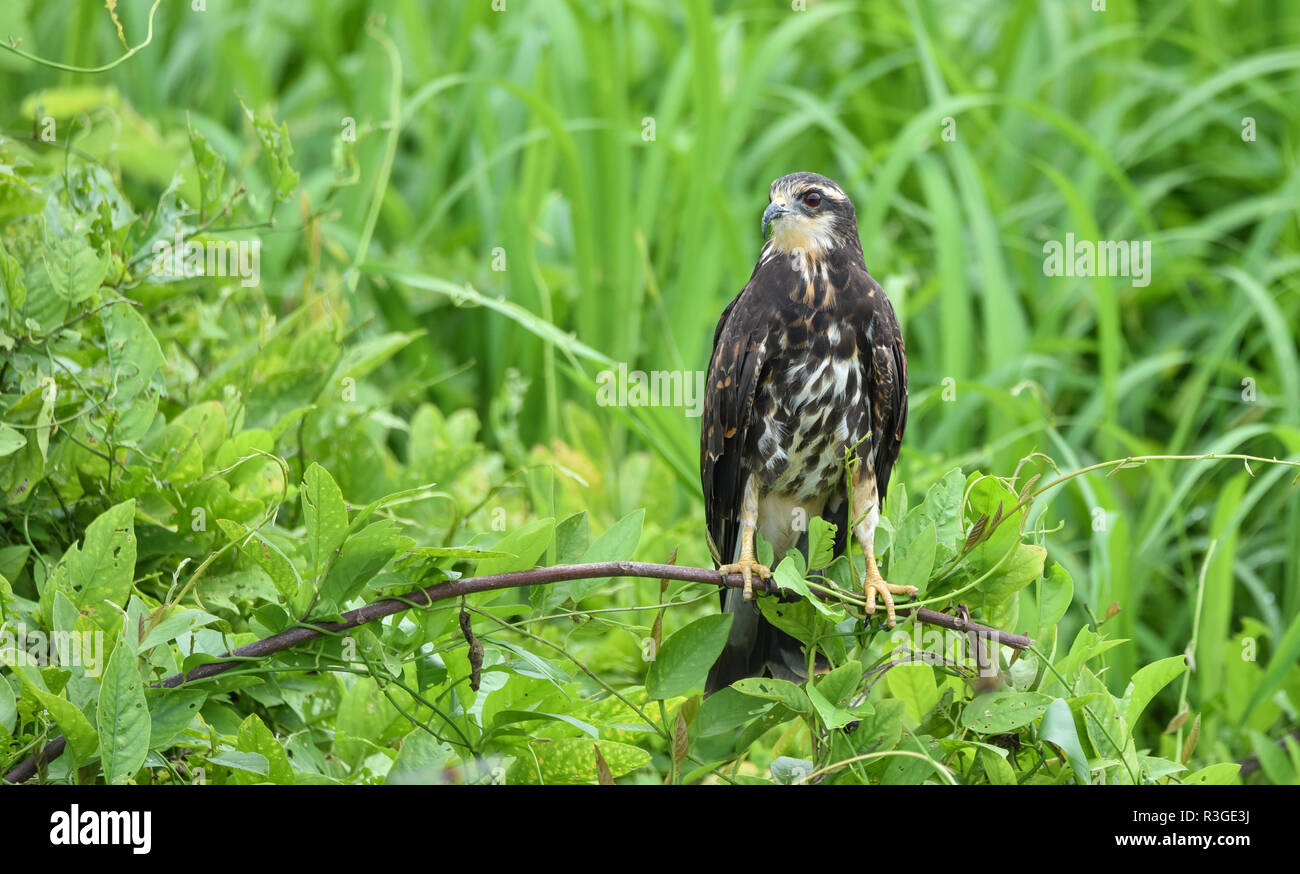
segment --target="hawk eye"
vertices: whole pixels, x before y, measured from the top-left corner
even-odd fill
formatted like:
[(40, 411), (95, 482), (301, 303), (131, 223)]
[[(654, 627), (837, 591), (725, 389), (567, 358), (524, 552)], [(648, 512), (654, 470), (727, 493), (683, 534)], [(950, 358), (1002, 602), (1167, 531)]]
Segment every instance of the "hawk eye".
[(803, 196), (804, 203), (810, 207), (817, 207), (820, 203), (822, 199), (822, 195), (816, 191), (811, 191)]

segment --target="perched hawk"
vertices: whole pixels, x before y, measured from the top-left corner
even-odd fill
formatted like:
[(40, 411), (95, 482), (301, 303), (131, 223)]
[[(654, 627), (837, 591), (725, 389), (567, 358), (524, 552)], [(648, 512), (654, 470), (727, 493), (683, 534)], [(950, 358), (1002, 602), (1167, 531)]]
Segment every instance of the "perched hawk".
[(792, 547), (807, 553), (806, 521), (817, 514), (838, 524), (837, 554), (848, 544), (844, 450), (856, 446), (857, 463), (852, 492), (853, 531), (866, 558), (866, 612), (874, 612), (877, 597), (884, 603), (890, 627), (896, 622), (893, 594), (916, 595), (915, 587), (888, 584), (880, 575), (873, 551), (874, 534), (893, 465), (897, 459), (907, 417), (906, 362), (899, 324), (888, 298), (866, 269), (852, 202), (838, 185), (822, 175), (803, 172), (783, 177), (772, 183), (761, 229), (773, 228), (748, 283), (724, 310), (715, 332), (702, 420), (701, 471), (711, 552), (722, 573), (742, 573), (745, 588), (723, 590), (723, 609), (735, 615), (727, 645), (709, 675), (706, 695), (744, 677), (765, 675), (801, 682), (806, 676), (806, 661), (800, 642), (766, 622), (752, 600), (752, 576), (771, 576), (755, 555), (755, 532), (763, 533), (778, 560)]

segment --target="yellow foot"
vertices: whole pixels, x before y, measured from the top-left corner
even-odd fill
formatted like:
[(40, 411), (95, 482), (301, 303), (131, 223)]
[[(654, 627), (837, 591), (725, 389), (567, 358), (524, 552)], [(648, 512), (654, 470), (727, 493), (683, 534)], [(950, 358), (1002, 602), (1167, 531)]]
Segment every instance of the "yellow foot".
[(770, 569), (766, 566), (758, 563), (755, 557), (742, 555), (741, 560), (737, 563), (720, 566), (719, 571), (723, 577), (735, 573), (741, 573), (744, 579), (743, 592), (743, 599), (750, 602), (753, 598), (752, 577), (757, 573), (761, 579), (766, 580), (772, 576)]
[(878, 573), (867, 577), (865, 586), (866, 606), (866, 612), (869, 616), (875, 612), (877, 594), (885, 605), (887, 616), (887, 626), (891, 628), (896, 625), (896, 615), (893, 594), (915, 596), (918, 592), (917, 587), (906, 585), (898, 585), (887, 583)]

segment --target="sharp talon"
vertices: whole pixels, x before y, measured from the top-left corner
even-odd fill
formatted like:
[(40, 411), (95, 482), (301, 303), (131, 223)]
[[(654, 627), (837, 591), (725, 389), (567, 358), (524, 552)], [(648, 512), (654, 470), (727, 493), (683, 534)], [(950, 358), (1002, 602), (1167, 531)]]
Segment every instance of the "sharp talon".
[(744, 582), (742, 590), (743, 601), (753, 601), (753, 577), (756, 572), (762, 580), (771, 576), (771, 572), (767, 567), (757, 563), (753, 558), (742, 557), (739, 562), (722, 566), (719, 570), (723, 577), (736, 573), (742, 574)]
[(874, 613), (876, 605), (876, 598), (878, 594), (886, 609), (886, 625), (890, 628), (894, 628), (897, 622), (895, 604), (893, 594), (915, 596), (919, 590), (914, 586), (897, 585), (888, 583), (878, 576), (867, 578), (865, 585), (866, 600), (865, 611), (869, 616)]

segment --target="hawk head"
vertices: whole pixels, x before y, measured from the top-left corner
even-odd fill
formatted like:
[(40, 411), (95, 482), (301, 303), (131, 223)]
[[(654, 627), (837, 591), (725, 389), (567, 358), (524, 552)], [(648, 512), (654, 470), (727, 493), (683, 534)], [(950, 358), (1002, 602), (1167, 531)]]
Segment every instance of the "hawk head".
[(779, 178), (771, 184), (769, 196), (770, 202), (762, 216), (762, 231), (765, 236), (769, 225), (773, 227), (772, 244), (775, 251), (785, 253), (798, 251), (815, 257), (842, 246), (860, 247), (854, 207), (848, 197), (838, 185), (827, 177), (812, 172), (798, 172)]

